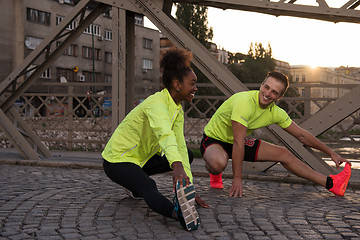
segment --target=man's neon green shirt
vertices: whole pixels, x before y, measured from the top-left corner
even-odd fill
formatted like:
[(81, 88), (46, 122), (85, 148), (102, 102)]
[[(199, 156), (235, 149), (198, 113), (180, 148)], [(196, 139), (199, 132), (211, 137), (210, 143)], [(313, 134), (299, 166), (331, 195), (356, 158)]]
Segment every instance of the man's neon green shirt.
[(184, 113), (181, 104), (176, 104), (170, 95), (168, 90), (165, 89), (150, 96), (132, 110), (119, 125), (114, 132), (102, 153), (102, 157), (109, 162), (113, 163), (126, 162), (133, 163), (141, 167), (154, 155), (164, 153), (169, 162), (169, 165), (176, 161), (181, 161), (185, 171), (192, 183), (193, 179), (189, 162), (187, 149), (185, 141), (183, 128), (184, 126)]
[(259, 104), (259, 90), (255, 91), (245, 91), (234, 94), (221, 105), (212, 117), (209, 122), (205, 127), (204, 131), (207, 136), (228, 143), (233, 144), (233, 139), (232, 120), (238, 122), (247, 127), (247, 136), (256, 129), (267, 126), (272, 124), (276, 124), (283, 128), (289, 127), (292, 121), (286, 112), (274, 103), (273, 103), (265, 109), (262, 109)]

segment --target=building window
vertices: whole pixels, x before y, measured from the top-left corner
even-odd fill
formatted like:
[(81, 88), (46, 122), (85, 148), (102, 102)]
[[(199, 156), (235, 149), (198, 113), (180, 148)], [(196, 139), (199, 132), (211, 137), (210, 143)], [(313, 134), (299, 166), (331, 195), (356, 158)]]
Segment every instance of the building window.
[(94, 58), (96, 60), (101, 60), (101, 50), (96, 48), (89, 47), (83, 46), (82, 49), (82, 57), (85, 58), (92, 59)]
[(73, 69), (57, 68), (57, 77), (60, 82), (61, 77), (64, 77), (67, 82), (73, 82), (77, 81), (77, 74)]
[(48, 69), (47, 69), (43, 72), (44, 73), (40, 75), (40, 78), (44, 78), (49, 79), (51, 78), (51, 71), (49, 67)]
[(63, 16), (58, 16), (57, 14), (56, 19), (56, 25), (59, 25), (61, 21), (62, 22), (64, 18)]
[[(78, 46), (76, 44), (72, 44), (62, 53), (65, 55), (72, 56), (76, 57), (77, 55), (78, 49), (77, 51)], [(56, 42), (56, 45), (57, 47), (60, 46), (61, 42)]]
[(105, 52), (105, 62), (108, 63), (112, 63), (112, 53), (110, 52)]
[(74, 44), (72, 44), (64, 51), (64, 55), (72, 56), (76, 57), (77, 55), (77, 48), (78, 46)]
[(135, 24), (138, 25), (143, 26), (144, 25), (143, 20), (143, 16), (138, 14), (136, 14), (135, 17)]
[(25, 45), (28, 49), (32, 49), (32, 50), (36, 48), (41, 42), (44, 39), (35, 37), (27, 36), (25, 41)]
[(31, 22), (43, 24), (48, 25), (50, 25), (50, 13), (34, 9), (30, 8), (27, 8), (27, 20)]
[(306, 79), (304, 73), (302, 76), (302, 82), (305, 82)]
[(296, 75), (295, 77), (295, 81), (298, 82), (299, 82), (299, 75)]
[(85, 29), (84, 33), (89, 34), (94, 34), (96, 36), (101, 36), (101, 32), (100, 29), (101, 31), (100, 25), (92, 24), (91, 24)]
[(151, 39), (143, 38), (143, 48), (150, 49), (152, 49), (152, 40)]
[(142, 62), (142, 68), (146, 70), (151, 69), (153, 69), (153, 61), (149, 59), (143, 59)]
[(107, 83), (111, 83), (112, 81), (112, 75), (110, 74), (105, 74), (104, 78), (104, 82)]
[(82, 73), (84, 77), (84, 81), (87, 82), (93, 82), (100, 83), (101, 81), (101, 73), (99, 72), (95, 72), (95, 73), (91, 71), (83, 71)]
[(112, 31), (110, 30), (105, 30), (105, 34), (104, 39), (108, 41), (112, 41)]
[(111, 18), (111, 8), (106, 9), (103, 13), (103, 17), (107, 18)]
[[(51, 78), (51, 73), (50, 68), (47, 68), (40, 76), (40, 78)], [(31, 66), (27, 69), (29, 70), (31, 70), (26, 73), (26, 77), (30, 77), (30, 76), (37, 68), (37, 66), (35, 65), (29, 65)]]
[[(74, 20), (65, 28), (68, 30), (72, 30), (76, 28), (78, 26), (77, 21), (78, 20)], [(62, 16), (57, 15), (56, 18), (56, 25), (59, 25), (64, 19), (64, 17)]]

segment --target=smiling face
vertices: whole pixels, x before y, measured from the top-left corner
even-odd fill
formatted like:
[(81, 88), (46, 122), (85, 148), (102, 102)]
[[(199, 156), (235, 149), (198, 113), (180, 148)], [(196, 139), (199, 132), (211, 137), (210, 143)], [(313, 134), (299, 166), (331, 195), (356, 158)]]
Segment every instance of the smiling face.
[(173, 98), (176, 103), (181, 103), (179, 102), (184, 101), (191, 102), (195, 95), (195, 92), (198, 90), (196, 86), (197, 78), (197, 77), (193, 71), (189, 71), (183, 78), (183, 81), (181, 82), (177, 80), (174, 81), (174, 85), (175, 91), (173, 91)]
[(275, 78), (274, 78), (270, 76), (261, 84), (261, 86), (259, 90), (259, 103), (260, 107), (264, 109), (266, 108), (272, 103), (278, 100), (282, 97), (285, 88), (284, 84)]

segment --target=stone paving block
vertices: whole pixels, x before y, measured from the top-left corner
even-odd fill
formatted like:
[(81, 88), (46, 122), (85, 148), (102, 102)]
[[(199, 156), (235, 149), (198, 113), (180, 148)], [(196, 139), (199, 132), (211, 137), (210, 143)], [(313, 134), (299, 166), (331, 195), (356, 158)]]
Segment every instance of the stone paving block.
[(83, 236), (78, 240), (98, 240), (100, 239), (96, 236)]
[(321, 235), (325, 238), (323, 239), (331, 239), (335, 240), (336, 239), (343, 239), (343, 237), (339, 234), (323, 234)]
[(265, 236), (265, 233), (262, 231), (247, 231), (247, 234), (251, 236), (257, 236), (255, 237), (261, 236)]
[(270, 235), (270, 239), (275, 240), (288, 240), (289, 238), (283, 235)]
[(39, 240), (63, 240), (63, 238), (59, 236), (54, 236), (48, 235), (50, 236), (40, 236), (36, 239)]
[(9, 236), (9, 239), (14, 240), (23, 240), (32, 239), (33, 237), (29, 235), (24, 233), (19, 233), (21, 234), (13, 235)]
[(304, 238), (300, 236), (300, 235), (296, 233), (297, 234), (289, 235), (285, 235), (289, 238), (287, 239), (296, 240), (303, 240)]
[(37, 231), (36, 230), (36, 235), (39, 236), (47, 236), (52, 235), (50, 236), (58, 235), (58, 232), (54, 229), (41, 229)]
[(175, 233), (174, 236), (179, 239), (184, 240), (195, 240), (196, 238), (190, 233), (184, 232), (186, 233), (182, 232), (178, 232), (180, 233)]
[(348, 239), (349, 238), (360, 237), (360, 234), (359, 234), (352, 232), (341, 232), (341, 234), (344, 238)]
[(82, 237), (79, 233), (73, 232), (75, 233), (70, 233), (62, 234), (61, 236), (65, 239), (78, 239)]
[(234, 239), (241, 240), (248, 240), (249, 238), (247, 234), (245, 233), (234, 233), (233, 236)]

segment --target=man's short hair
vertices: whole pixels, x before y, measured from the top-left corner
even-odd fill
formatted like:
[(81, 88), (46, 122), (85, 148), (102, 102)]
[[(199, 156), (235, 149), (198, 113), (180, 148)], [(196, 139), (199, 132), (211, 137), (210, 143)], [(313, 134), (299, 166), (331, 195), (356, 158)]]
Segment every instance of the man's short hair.
[(268, 72), (267, 77), (266, 75), (265, 81), (268, 77), (272, 77), (276, 79), (281, 82), (284, 86), (284, 90), (281, 94), (281, 96), (283, 96), (287, 90), (289, 86), (289, 80), (287, 76), (279, 72), (271, 71), (273, 72)]

